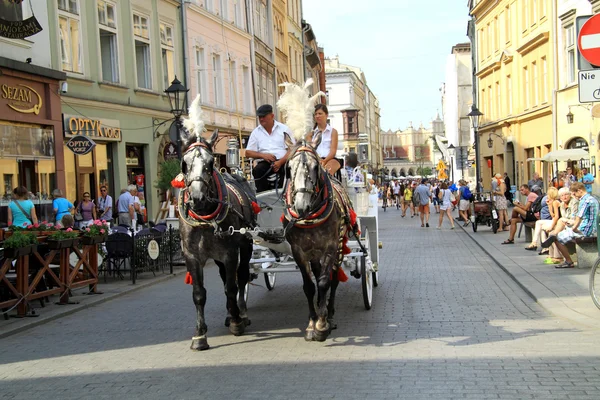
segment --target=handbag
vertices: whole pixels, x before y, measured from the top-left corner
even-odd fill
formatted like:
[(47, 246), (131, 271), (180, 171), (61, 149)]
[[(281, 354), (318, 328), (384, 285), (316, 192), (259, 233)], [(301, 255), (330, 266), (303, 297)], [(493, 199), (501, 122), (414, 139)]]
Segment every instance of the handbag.
[(456, 195), (452, 192), (451, 191), (450, 198), (451, 202), (455, 202), (456, 200)]
[(79, 222), (83, 221), (83, 217), (81, 213), (81, 206), (78, 206), (77, 210), (74, 215), (74, 221)]

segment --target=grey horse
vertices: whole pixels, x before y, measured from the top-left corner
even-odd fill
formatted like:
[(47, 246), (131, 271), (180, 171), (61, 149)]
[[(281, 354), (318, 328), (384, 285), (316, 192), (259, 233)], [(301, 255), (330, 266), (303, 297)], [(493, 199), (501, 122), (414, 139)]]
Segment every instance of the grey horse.
[[(290, 244), (294, 258), (301, 271), (303, 280), (303, 289), (308, 301), (309, 311), (309, 323), (305, 333), (306, 341), (324, 341), (335, 326), (332, 321), (335, 311), (335, 299), (336, 289), (339, 283), (338, 272), (341, 268), (343, 239), (349, 226), (346, 212), (349, 201), (345, 204), (342, 200), (344, 191), (339, 183), (329, 176), (321, 165), (321, 160), (315, 151), (321, 140), (321, 132), (315, 134), (311, 143), (302, 140), (295, 144), (286, 136), (286, 145), (291, 149), (288, 161), (291, 175), (291, 179), (286, 189), (285, 199), (287, 208), (283, 221), (286, 239)], [(311, 271), (315, 278), (318, 288), (317, 307), (315, 310), (314, 296), (316, 292), (315, 285), (311, 277)], [(330, 296), (327, 302), (327, 294), (330, 289)]]
[(226, 305), (229, 315), (225, 321), (233, 335), (242, 335), (249, 324), (245, 295), (246, 285), (249, 281), (249, 261), (252, 255), (252, 241), (249, 235), (230, 231), (242, 228), (251, 228), (256, 224), (252, 204), (255, 195), (247, 182), (222, 174), (215, 170), (212, 146), (218, 135), (215, 130), (209, 140), (193, 135), (187, 140), (181, 164), (185, 185), (180, 194), (178, 203), (182, 245), (188, 273), (192, 276), (193, 300), (197, 310), (197, 321), (195, 333), (191, 345), (191, 350), (204, 350), (209, 349), (204, 311), (206, 300), (203, 269), (208, 259), (213, 259), (218, 266), (227, 298)]

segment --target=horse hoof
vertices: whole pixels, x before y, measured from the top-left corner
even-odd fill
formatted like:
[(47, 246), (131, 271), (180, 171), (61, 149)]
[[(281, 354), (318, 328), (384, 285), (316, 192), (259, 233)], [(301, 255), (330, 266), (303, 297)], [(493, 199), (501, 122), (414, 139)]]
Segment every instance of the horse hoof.
[(243, 322), (245, 326), (250, 326), (251, 324), (251, 320), (249, 318), (245, 317), (246, 318), (242, 318), (242, 322)]
[(192, 339), (192, 345), (191, 343), (190, 349), (196, 351), (201, 351), (209, 349), (209, 345), (206, 338), (205, 337), (203, 338), (196, 338)]
[(231, 326), (230, 325), (231, 317), (226, 317), (224, 324), (227, 327)]
[(323, 331), (315, 330), (314, 333), (314, 340), (320, 342), (324, 342), (327, 338), (329, 335), (330, 331), (331, 330), (327, 329)]
[(305, 340), (307, 341), (311, 341), (315, 340), (315, 332), (313, 329), (309, 330), (307, 329), (305, 332)]
[(232, 321), (231, 322), (229, 328), (230, 332), (235, 336), (240, 336), (244, 334), (245, 330), (245, 325), (243, 321), (236, 323)]

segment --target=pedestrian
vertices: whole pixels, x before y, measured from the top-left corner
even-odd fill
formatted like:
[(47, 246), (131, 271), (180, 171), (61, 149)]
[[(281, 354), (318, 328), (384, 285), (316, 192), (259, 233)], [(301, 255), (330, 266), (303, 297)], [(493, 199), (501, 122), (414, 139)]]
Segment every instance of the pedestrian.
[(586, 169), (585, 167), (581, 169), (582, 174), (582, 178), (579, 181), (583, 183), (588, 194), (592, 195), (592, 185), (594, 182), (594, 178), (593, 174), (589, 173), (587, 167)]
[(513, 203), (513, 198), (512, 193), (511, 182), (509, 177), (507, 173), (505, 171), (504, 176), (504, 181), (506, 188), (506, 190), (504, 194), (507, 201), (512, 207)]
[(432, 195), (427, 185), (428, 179), (424, 178), (419, 186), (415, 190), (413, 197), (419, 202), (419, 211), (421, 223), (421, 227), (429, 227), (430, 209), (430, 202)]
[(433, 204), (437, 214), (441, 213), (440, 212), (440, 206), (441, 200), (439, 196), (440, 192), (440, 186), (438, 182), (435, 182), (433, 186), (432, 192), (433, 198)]
[(127, 187), (127, 190), (120, 195), (118, 201), (118, 225), (124, 225), (130, 227), (132, 226), (132, 221), (135, 217), (134, 201), (135, 203), (134, 195), (137, 189), (135, 185), (132, 184)]
[(62, 227), (62, 217), (67, 214), (71, 214), (74, 208), (73, 204), (63, 197), (63, 192), (59, 189), (53, 189), (53, 209), (55, 218), (55, 222), (58, 227)]
[(10, 202), (8, 208), (8, 226), (12, 225), (20, 227), (26, 227), (30, 225), (38, 224), (38, 220), (33, 202), (28, 197), (28, 192), (27, 188), (23, 186), (14, 188), (13, 193), (14, 197)]
[[(524, 249), (532, 251), (536, 251), (539, 243), (545, 240), (545, 237), (541, 237), (547, 232), (552, 231), (556, 225), (560, 215), (560, 202), (558, 199), (559, 190), (554, 187), (550, 187), (547, 193), (542, 200), (542, 207), (540, 211), (540, 219), (536, 221), (533, 237), (531, 243)], [(548, 252), (543, 250), (540, 254), (545, 254)]]
[(451, 225), (451, 229), (455, 228), (454, 224), (454, 220), (451, 213), (452, 208), (451, 199), (451, 192), (448, 188), (447, 183), (443, 182), (439, 188), (439, 192), (438, 197), (440, 201), (440, 214), (439, 219), (438, 230), (442, 229), (444, 214), (447, 217)]
[(412, 201), (413, 193), (409, 183), (407, 183), (403, 193), (402, 215), (400, 216), (404, 217), (406, 216), (406, 212), (407, 208), (410, 208), (411, 212), (411, 218), (414, 218), (415, 213)]
[(529, 186), (524, 184), (520, 188), (519, 190), (522, 195), (527, 197), (526, 204), (522, 205), (518, 200), (515, 200), (515, 205), (512, 212), (510, 223), (509, 238), (501, 244), (514, 244), (514, 237), (516, 233), (518, 223), (527, 222), (534, 222), (538, 219), (531, 210), (533, 204), (539, 196), (536, 193), (530, 190)]
[(568, 188), (569, 188), (572, 183), (576, 181), (576, 179), (574, 175), (573, 174), (573, 170), (571, 166), (567, 167), (564, 177), (563, 187)]
[[(575, 223), (575, 219), (577, 215), (579, 200), (574, 196), (572, 196), (569, 188), (564, 187), (559, 190), (559, 197), (561, 201), (560, 208), (560, 217), (557, 222), (555, 227), (551, 230), (547, 230), (548, 234), (551, 232), (557, 233), (563, 230), (565, 226), (571, 226)], [(563, 258), (555, 243), (553, 243), (549, 249), (549, 257), (544, 260), (544, 264), (562, 264)]]
[(470, 206), (470, 202), (471, 196), (470, 191), (465, 180), (461, 179), (459, 182), (458, 196), (459, 200), (459, 214), (464, 222), (463, 226), (467, 227), (470, 222), (469, 218), (468, 213)]
[(81, 215), (83, 219), (80, 222), (80, 228), (85, 228), (90, 225), (93, 224), (96, 219), (96, 208), (94, 203), (91, 199), (91, 196), (89, 192), (83, 192), (83, 199), (78, 205), (77, 210)]
[(110, 224), (112, 223), (113, 213), (113, 201), (112, 197), (108, 193), (107, 186), (101, 186), (100, 189), (101, 196), (98, 199), (98, 216), (100, 220), (105, 221)]
[(543, 182), (540, 176), (537, 172), (533, 174), (533, 178), (532, 179), (528, 181), (528, 186), (529, 188), (533, 188), (534, 186), (538, 186), (542, 191), (543, 189)]
[(245, 152), (245, 156), (260, 161), (252, 168), (252, 173), (254, 177), (257, 192), (262, 192), (276, 187), (283, 187), (285, 176), (285, 167), (289, 151), (285, 142), (286, 133), (293, 142), (293, 134), (287, 126), (275, 120), (272, 105), (266, 104), (259, 107), (256, 113), (259, 120), (259, 125), (251, 132)]
[[(506, 186), (503, 179), (501, 174), (497, 173), (495, 176), (496, 186), (495, 184), (495, 189), (492, 193), (493, 197), (494, 195), (495, 206), (498, 213), (499, 221), (499, 230), (503, 231), (508, 229), (504, 229), (509, 226), (508, 221), (509, 220), (507, 210), (507, 202), (506, 198), (504, 194), (506, 191)], [(494, 185), (491, 186), (494, 187)]]

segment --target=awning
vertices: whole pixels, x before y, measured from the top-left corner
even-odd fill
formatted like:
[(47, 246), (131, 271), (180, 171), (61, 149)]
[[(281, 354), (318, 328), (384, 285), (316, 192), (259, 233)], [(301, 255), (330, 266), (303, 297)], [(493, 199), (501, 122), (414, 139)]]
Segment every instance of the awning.
[(528, 158), (527, 161), (544, 161), (548, 162), (563, 161), (576, 161), (582, 159), (589, 159), (589, 152), (585, 150), (581, 149), (567, 149), (565, 150), (558, 150), (550, 152), (541, 158)]

